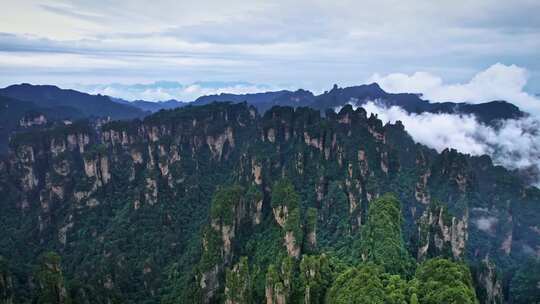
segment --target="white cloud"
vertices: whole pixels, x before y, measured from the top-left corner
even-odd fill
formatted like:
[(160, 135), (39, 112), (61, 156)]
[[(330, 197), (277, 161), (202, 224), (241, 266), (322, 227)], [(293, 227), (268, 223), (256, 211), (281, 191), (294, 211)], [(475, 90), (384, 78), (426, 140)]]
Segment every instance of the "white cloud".
[(129, 100), (134, 100), (141, 99), (149, 101), (161, 101), (175, 99), (187, 102), (192, 101), (201, 96), (225, 93), (243, 94), (277, 90), (287, 88), (282, 86), (278, 87), (244, 82), (196, 82), (185, 85), (177, 82), (158, 81), (153, 83), (145, 84), (102, 84), (86, 85), (78, 84), (69, 86), (72, 88), (94, 94), (102, 94)]
[(451, 147), (457, 149), (462, 152), (474, 155), (479, 155), (487, 153), (487, 147), (479, 143), (476, 138), (479, 132), (479, 128), (487, 128), (477, 122), (474, 116), (462, 116), (450, 114), (434, 114), (430, 113), (416, 114), (410, 114), (398, 107), (385, 108), (380, 106), (373, 102), (363, 105), (367, 112), (377, 114), (379, 118), (384, 122), (394, 122), (398, 120), (402, 121), (406, 129), (416, 141), (438, 150), (439, 152), (446, 148)]
[(487, 217), (481, 217), (477, 219), (475, 223), (478, 229), (483, 231), (490, 232), (491, 232), (494, 227), (497, 223), (498, 222), (497, 218), (489, 216)]
[[(400, 120), (409, 134), (418, 142), (435, 149), (439, 152), (446, 148), (454, 148), (463, 153), (474, 155), (481, 155), (486, 154), (492, 157), (495, 164), (503, 165), (507, 168), (528, 171), (532, 174), (537, 174), (540, 170), (540, 121), (532, 116), (520, 119), (502, 121), (496, 128), (479, 123), (474, 116), (469, 115), (424, 113), (420, 114), (411, 114), (396, 106), (388, 108), (381, 106), (375, 102), (369, 102), (363, 106), (367, 112), (376, 114), (384, 122), (393, 122)], [(537, 176), (529, 176), (538, 187), (540, 181)]]
[(405, 74), (399, 73), (382, 76), (378, 74), (374, 74), (369, 80), (376, 82), (386, 91), (394, 93), (411, 92), (418, 93), (422, 93), (426, 99), (438, 102), (446, 101), (461, 102), (478, 103), (496, 100), (504, 100), (515, 104), (525, 111), (527, 111), (536, 115), (540, 115), (540, 100), (524, 91), (527, 82), (528, 74), (525, 69), (514, 65), (506, 65), (498, 63), (491, 66), (487, 69), (476, 74), (469, 82), (460, 84), (444, 84), (441, 78), (432, 74), (425, 72), (417, 72), (409, 76)]
[[(0, 10), (0, 27), (2, 32), (16, 36), (12, 39), (0, 38), (0, 51), (33, 53), (38, 58), (40, 52), (52, 52), (60, 55), (73, 52), (89, 58), (114, 58), (131, 64), (118, 67), (102, 60), (91, 69), (80, 69), (61, 62), (49, 69), (38, 69), (40, 65), (21, 64), (15, 67), (0, 64), (0, 84), (7, 85), (17, 82), (36, 82), (63, 85), (72, 81), (86, 82), (82, 78), (106, 77), (105, 82), (132, 82), (135, 77), (147, 83), (159, 79), (179, 79), (186, 84), (210, 77), (221, 80), (245, 79), (257, 83), (284, 82), (314, 90), (325, 90), (329, 84), (351, 85), (368, 78), (373, 72), (388, 73), (395, 70), (408, 72), (421, 70), (442, 75), (445, 80), (461, 81), (488, 62), (519, 62), (531, 70), (534, 80), (540, 77), (536, 50), (540, 48), (540, 23), (535, 16), (540, 6), (539, 1), (521, 0), (494, 4), (484, 0), (464, 1), (420, 1), (406, 2), (369, 0), (361, 1), (298, 0), (293, 2), (282, 0), (271, 1), (247, 0), (155, 1), (150, 4), (142, 0), (105, 2), (101, 0), (89, 1), (59, 0), (51, 3), (40, 0), (10, 2), (9, 10)], [(193, 65), (191, 58), (199, 59)]]

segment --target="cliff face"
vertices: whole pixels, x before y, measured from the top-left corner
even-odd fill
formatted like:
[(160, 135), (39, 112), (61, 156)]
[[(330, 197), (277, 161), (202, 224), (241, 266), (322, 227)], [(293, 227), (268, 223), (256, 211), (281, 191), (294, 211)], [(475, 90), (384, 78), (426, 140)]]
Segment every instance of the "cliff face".
[(0, 256), (0, 303), (7, 304), (12, 304), (14, 299), (14, 290), (13, 277), (9, 269), (9, 264), (4, 258)]
[(456, 259), (463, 259), (465, 247), (468, 237), (468, 212), (466, 209), (463, 217), (458, 218), (449, 214), (445, 207), (441, 206), (430, 206), (424, 213), (419, 220), (419, 240), (420, 242), (417, 254), (418, 260), (423, 260), (428, 257), (441, 256), (447, 256)]
[(479, 293), (480, 297), (484, 303), (496, 304), (500, 303), (504, 303), (503, 291), (502, 286), (502, 279), (495, 265), (486, 257), (480, 264), (477, 270), (475, 278), (479, 287)]
[[(464, 257), (479, 261), (489, 253), (491, 258), (509, 260), (540, 252), (539, 230), (533, 215), (539, 215), (539, 190), (525, 188), (513, 175), (502, 168), (493, 166), (488, 158), (472, 158), (449, 149), (440, 154), (413, 142), (400, 123), (383, 125), (375, 116), (368, 117), (363, 109), (346, 106), (339, 113), (327, 112), (323, 118), (318, 111), (306, 108), (274, 107), (261, 116), (246, 104), (217, 104), (159, 112), (140, 121), (112, 122), (96, 128), (81, 124), (17, 135), (12, 141), (9, 159), (0, 162), (1, 217), (4, 225), (13, 231), (13, 238), (2, 240), (0, 254), (23, 261), (32, 259), (39, 254), (39, 247), (56, 249), (64, 256), (66, 272), (89, 284), (99, 282), (111, 297), (118, 296), (128, 301), (142, 296), (129, 290), (126, 278), (135, 277), (146, 283), (141, 293), (150, 298), (160, 298), (159, 287), (171, 279), (157, 274), (175, 265), (179, 272), (191, 274), (187, 280), (195, 277), (207, 300), (224, 290), (222, 277), (244, 252), (237, 252), (237, 245), (244, 240), (246, 231), (257, 231), (258, 227), (278, 227), (279, 243), (290, 258), (296, 259), (321, 242), (327, 246), (335, 246), (339, 237), (332, 234), (337, 229), (351, 235), (361, 231), (370, 202), (388, 191), (396, 193), (402, 202), (405, 239), (416, 239), (418, 259), (443, 252), (456, 259)], [(210, 198), (218, 186), (232, 183), (243, 184), (242, 199), (230, 200), (223, 212), (217, 212)], [(276, 198), (274, 183), (285, 176), (301, 193), (291, 202), (288, 197)], [(286, 282), (279, 276), (266, 287), (272, 304), (286, 299)], [(32, 244), (32, 249), (18, 256), (8, 249), (18, 248), (22, 241)], [(314, 219), (317, 229), (306, 221), (308, 207), (318, 212)], [(204, 267), (194, 270), (196, 265), (201, 255)], [(441, 202), (441, 208), (433, 208), (433, 202)], [(92, 256), (79, 263), (79, 256)]]
[(201, 269), (199, 284), (202, 291), (202, 298), (204, 303), (210, 303), (214, 298), (216, 294), (222, 287), (224, 268), (231, 265), (234, 256), (233, 245), (241, 223), (246, 217), (246, 203), (243, 197), (244, 193), (243, 189), (239, 187), (221, 189), (216, 195), (212, 203), (210, 226), (206, 230), (202, 240), (203, 246), (203, 250), (200, 271)]

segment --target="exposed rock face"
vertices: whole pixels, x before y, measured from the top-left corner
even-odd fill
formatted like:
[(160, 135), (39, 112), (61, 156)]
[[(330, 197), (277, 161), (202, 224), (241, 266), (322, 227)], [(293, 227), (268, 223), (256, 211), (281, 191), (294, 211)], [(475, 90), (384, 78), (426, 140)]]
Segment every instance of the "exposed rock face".
[(108, 290), (110, 290), (114, 289), (114, 282), (111, 275), (109, 274), (105, 276), (105, 279), (103, 283), (103, 287)]
[(78, 149), (79, 153), (84, 153), (86, 150), (86, 145), (87, 147), (90, 143), (90, 138), (88, 134), (84, 133), (78, 133), (76, 134), (68, 134), (67, 137), (67, 147), (70, 151), (74, 151)]
[(384, 132), (382, 131), (380, 131), (375, 128), (370, 126), (368, 129), (371, 134), (377, 141), (385, 143), (386, 142), (386, 138)]
[(436, 174), (439, 178), (450, 181), (455, 190), (459, 192), (463, 196), (470, 188), (473, 181), (472, 173), (467, 168), (469, 167), (467, 161), (463, 155), (458, 153), (455, 149), (446, 149), (441, 152), (442, 153), (434, 166), (438, 169), (431, 171), (432, 178)]
[(511, 231), (509, 231), (506, 236), (504, 240), (501, 245), (500, 249), (507, 255), (509, 255), (511, 251), (512, 246), (512, 242), (513, 236)]
[(109, 169), (109, 164), (108, 159), (106, 156), (102, 156), (100, 159), (100, 167), (101, 179), (103, 183), (103, 184), (107, 184), (111, 178), (111, 175)]
[(308, 132), (304, 132), (304, 142), (308, 145), (318, 149), (321, 151), (323, 150), (323, 141), (320, 139), (315, 137), (311, 137), (309, 133)]
[(65, 152), (67, 148), (66, 147), (66, 142), (62, 139), (53, 138), (51, 141), (50, 148), (51, 153), (52, 151), (53, 156), (57, 156), (61, 153)]
[(428, 257), (428, 251), (430, 251), (435, 255), (444, 255), (445, 248), (449, 248), (453, 258), (458, 259), (462, 259), (468, 236), (468, 214), (467, 210), (462, 218), (457, 218), (448, 214), (444, 207), (440, 206), (430, 206), (424, 213), (419, 220), (419, 237), (420, 243), (417, 255), (418, 260), (423, 260)]
[(13, 304), (14, 290), (13, 282), (13, 278), (9, 270), (9, 266), (7, 260), (6, 260), (0, 256), (0, 303), (5, 304)]
[(288, 218), (289, 213), (288, 208), (286, 205), (280, 205), (282, 206), (277, 206), (273, 208), (273, 211), (274, 217), (277, 223), (283, 228), (285, 227), (286, 222)]
[(71, 171), (70, 166), (70, 162), (69, 162), (66, 160), (62, 160), (55, 162), (53, 165), (53, 169), (56, 174), (66, 177)]
[(235, 230), (230, 226), (226, 225), (222, 225), (220, 228), (223, 247), (222, 246), (223, 253), (223, 257), (224, 261), (229, 262), (232, 258), (232, 241), (235, 236)]
[(251, 298), (252, 288), (252, 281), (248, 265), (247, 257), (242, 257), (239, 262), (232, 267), (233, 268), (227, 271), (226, 278), (225, 289), (224, 293), (225, 297), (225, 304), (247, 304), (252, 302)]
[(486, 257), (482, 262), (478, 271), (476, 275), (476, 281), (483, 296), (483, 303), (490, 304), (498, 304), (503, 303), (503, 294), (502, 289), (501, 280), (498, 275), (495, 265)]
[(53, 253), (46, 253), (42, 258), (40, 268), (36, 276), (38, 288), (40, 289), (40, 293), (43, 298), (51, 303), (57, 303), (59, 304), (72, 303), (66, 288), (60, 264), (60, 257)]
[(94, 178), (95, 180), (96, 186), (100, 187), (108, 183), (111, 177), (109, 169), (109, 161), (106, 155), (101, 155), (103, 156), (87, 157), (84, 158), (84, 169), (85, 173), (88, 178)]
[(219, 290), (220, 286), (219, 278), (220, 268), (217, 264), (214, 267), (207, 271), (202, 273), (199, 280), (199, 286), (203, 294), (203, 299), (204, 303), (210, 303), (211, 301), (216, 295)]
[(314, 231), (310, 231), (307, 235), (307, 238), (308, 244), (310, 247), (315, 248), (317, 245), (317, 237), (316, 230), (312, 230)]
[[(452, 252), (454, 258), (459, 258), (463, 256), (466, 244), (468, 237), (468, 215), (466, 214), (463, 218), (459, 219), (455, 217), (452, 218), (452, 224), (450, 233), (450, 237)], [(444, 236), (445, 242), (448, 238), (448, 234), (445, 234)]]
[(222, 276), (223, 272), (226, 267), (230, 266), (234, 256), (233, 247), (234, 240), (241, 223), (247, 218), (246, 205), (243, 196), (243, 189), (239, 187), (231, 187), (219, 191), (215, 196), (213, 202), (212, 220), (203, 238), (203, 254), (202, 261), (205, 265), (199, 279), (201, 289), (203, 293), (203, 302), (208, 303), (212, 302), (218, 290), (222, 290), (223, 286), (218, 278)]
[(284, 238), (285, 240), (285, 245), (288, 255), (292, 257), (297, 258), (300, 256), (300, 245), (297, 241), (293, 232), (294, 231), (287, 231)]
[(228, 143), (230, 147), (234, 147), (234, 140), (233, 131), (230, 127), (225, 129), (225, 132), (216, 136), (207, 136), (206, 141), (209, 147), (211, 152), (214, 159), (221, 159), (223, 152), (224, 143)]
[(126, 131), (118, 131), (110, 129), (103, 132), (102, 133), (102, 141), (108, 143), (112, 146), (120, 145), (122, 146), (126, 146), (130, 144), (135, 142), (135, 141), (134, 137), (130, 137)]
[(31, 191), (38, 186), (39, 181), (34, 170), (34, 164), (36, 160), (33, 146), (26, 145), (22, 145), (15, 151), (16, 160), (12, 160), (12, 166), (18, 170), (20, 178), (19, 179), (21, 185), (24, 191)]
[(156, 180), (153, 178), (147, 177), (146, 179), (145, 200), (151, 205), (153, 205), (157, 203), (158, 199), (158, 189)]
[(431, 175), (431, 169), (429, 168), (428, 161), (424, 153), (420, 152), (416, 157), (415, 165), (418, 169), (417, 170), (419, 177), (417, 182), (415, 186), (415, 199), (419, 202), (426, 205), (431, 202), (431, 198), (428, 187), (428, 182)]
[(416, 183), (415, 190), (415, 197), (417, 201), (422, 203), (423, 204), (428, 204), (432, 201), (431, 200), (428, 188), (427, 187), (428, 180), (430, 175), (431, 175), (431, 173), (428, 169), (428, 171), (421, 175), (418, 182)]
[(300, 251), (301, 241), (297, 239), (297, 237), (293, 231), (288, 229), (293, 228), (294, 224), (289, 225), (290, 218), (289, 209), (287, 205), (280, 205), (273, 207), (274, 218), (279, 226), (284, 230), (284, 245), (286, 249), (289, 256), (296, 258), (300, 257)]
[(287, 258), (282, 262), (281, 268), (277, 268), (273, 265), (270, 266), (267, 273), (266, 280), (265, 292), (266, 304), (285, 304), (290, 303), (290, 299), (292, 287), (292, 261)]
[(59, 242), (63, 245), (66, 245), (67, 239), (67, 235), (68, 231), (72, 228), (74, 224), (73, 222), (69, 222), (59, 230), (58, 235)]
[(143, 157), (141, 152), (136, 150), (137, 149), (133, 149), (130, 154), (134, 163), (137, 164), (142, 164), (143, 162)]
[(303, 292), (303, 304), (314, 303), (320, 303), (321, 293), (321, 285), (324, 285), (326, 280), (330, 279), (325, 271), (328, 266), (327, 256), (324, 253), (320, 255), (304, 255), (300, 263), (300, 281), (302, 282)]
[(100, 204), (98, 200), (94, 198), (89, 198), (91, 199), (87, 200), (86, 205), (87, 207), (92, 208), (96, 207)]
[(381, 152), (381, 157), (380, 166), (382, 171), (386, 174), (388, 174), (389, 169), (388, 158), (388, 152), (384, 151), (385, 152)]
[(37, 114), (39, 115), (30, 116), (26, 116), (20, 119), (19, 124), (22, 127), (26, 128), (34, 126), (45, 125), (47, 122), (45, 115), (41, 114)]
[(359, 150), (358, 152), (358, 156), (357, 156), (359, 163), (361, 176), (365, 179), (367, 176), (369, 170), (369, 166), (366, 152), (363, 150)]
[(84, 169), (87, 177), (93, 177), (97, 176), (97, 164), (96, 166), (97, 161), (93, 159), (85, 159), (84, 162)]
[(274, 143), (275, 143), (276, 139), (275, 129), (271, 128), (267, 131), (267, 138), (269, 142)]
[(317, 230), (318, 214), (318, 210), (315, 208), (309, 208), (306, 212), (306, 220), (304, 226), (306, 237), (306, 242), (305, 247), (308, 252), (315, 252), (317, 247)]
[(263, 199), (261, 198), (255, 202), (255, 209), (253, 215), (253, 224), (256, 225), (260, 224), (262, 219), (262, 215)]
[(259, 164), (254, 160), (252, 162), (252, 172), (254, 179), (255, 184), (257, 185), (261, 185), (262, 183), (262, 166)]

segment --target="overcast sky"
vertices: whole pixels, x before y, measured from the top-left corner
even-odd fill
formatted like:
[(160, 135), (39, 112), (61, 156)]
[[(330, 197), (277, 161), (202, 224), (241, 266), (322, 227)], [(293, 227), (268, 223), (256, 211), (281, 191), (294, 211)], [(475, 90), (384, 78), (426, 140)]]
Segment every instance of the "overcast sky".
[[(110, 88), (107, 84), (151, 83), (161, 80), (180, 82), (184, 89), (200, 82), (245, 91), (278, 88), (302, 88), (321, 91), (336, 83), (342, 86), (365, 83), (374, 80), (384, 81), (390, 74), (411, 77), (415, 75), (434, 77), (444, 84), (467, 84), (479, 73), (494, 67), (506, 67), (520, 70), (525, 78), (523, 89), (529, 93), (540, 93), (540, 0), (493, 1), (463, 0), (441, 1), (313, 1), (238, 1), (234, 0), (222, 1), (144, 1), (74, 1), (1, 0), (0, 17), (0, 86), (24, 82), (59, 85), (65, 87)], [(168, 95), (153, 95), (148, 99), (159, 99)]]

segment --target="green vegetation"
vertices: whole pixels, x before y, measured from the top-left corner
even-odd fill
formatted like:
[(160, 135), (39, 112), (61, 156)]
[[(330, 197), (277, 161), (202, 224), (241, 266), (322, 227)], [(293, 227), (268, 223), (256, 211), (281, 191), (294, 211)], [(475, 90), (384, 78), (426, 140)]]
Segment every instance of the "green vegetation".
[(513, 296), (513, 303), (519, 304), (532, 303), (540, 303), (540, 259), (536, 258), (529, 258), (520, 268), (515, 274), (511, 281), (511, 293)]
[(326, 291), (332, 283), (334, 278), (334, 274), (327, 256), (323, 254), (314, 256), (304, 255), (300, 263), (300, 282), (303, 295), (304, 303), (324, 303)]
[(418, 297), (421, 303), (431, 304), (440, 303), (447, 304), (460, 303), (477, 303), (474, 287), (473, 288), (471, 274), (468, 267), (464, 264), (452, 262), (446, 259), (436, 258), (437, 259), (428, 260), (420, 265), (416, 272), (416, 278), (419, 282), (418, 293)]
[(243, 195), (244, 190), (239, 186), (233, 186), (229, 187), (226, 187), (217, 191), (212, 200), (212, 205), (210, 213), (212, 219), (218, 220), (221, 224), (226, 225), (232, 225), (234, 218), (236, 209)]
[(13, 298), (14, 294), (13, 287), (13, 278), (11, 272), (9, 268), (9, 264), (7, 260), (0, 255), (0, 303), (4, 304), (5, 303), (13, 303)]
[(339, 276), (334, 283), (328, 293), (326, 299), (326, 303), (331, 304), (341, 304), (350, 303), (354, 304), (359, 303), (385, 303), (385, 297), (383, 281), (381, 279), (382, 272), (380, 268), (374, 265), (362, 265), (364, 266), (350, 268)]
[(381, 197), (371, 202), (369, 208), (367, 221), (362, 231), (361, 244), (361, 256), (363, 260), (372, 262), (383, 267), (386, 272), (394, 274), (399, 274), (407, 277), (411, 274), (412, 268), (412, 260), (404, 245), (401, 228), (403, 222), (400, 207), (400, 203), (394, 195), (390, 194), (386, 194)]
[(273, 208), (286, 207), (290, 210), (298, 208), (300, 203), (300, 198), (295, 190), (293, 185), (290, 180), (286, 179), (281, 179), (275, 183), (272, 188), (272, 195), (271, 204)]
[(232, 269), (227, 269), (225, 283), (225, 301), (230, 303), (243, 304), (248, 304), (252, 303), (252, 281), (248, 264), (248, 261), (246, 257), (242, 257), (239, 262)]
[(35, 275), (37, 281), (38, 289), (35, 301), (36, 303), (51, 304), (64, 304), (71, 303), (65, 284), (61, 268), (60, 261), (61, 259), (59, 255), (53, 252), (48, 252), (42, 255), (39, 267)]
[[(65, 138), (69, 127), (16, 137), (12, 158), (0, 161), (0, 256), (0, 297), (21, 303), (52, 301), (60, 295), (77, 303), (265, 303), (268, 297), (272, 303), (475, 303), (478, 290), (489, 290), (476, 271), (471, 275), (467, 265), (476, 265), (488, 256), (495, 266), (489, 281), (504, 289), (498, 296), (519, 303), (529, 303), (538, 297), (533, 283), (538, 281), (535, 263), (520, 268), (540, 242), (537, 237), (540, 191), (523, 186), (513, 174), (483, 158), (473, 158), (450, 150), (439, 153), (414, 143), (399, 125), (383, 125), (376, 117), (367, 118), (364, 110), (346, 109), (351, 123), (339, 122), (339, 114), (327, 112), (325, 118), (310, 108), (274, 107), (261, 117), (247, 105), (217, 103), (202, 107), (192, 107), (156, 113), (143, 121), (113, 122), (91, 132), (83, 153), (77, 148), (53, 152), (49, 140), (58, 134)], [(106, 157), (108, 168), (103, 169), (99, 160), (95, 176), (88, 176), (84, 166), (85, 157)], [(114, 146), (106, 139), (105, 130), (127, 131), (131, 141)], [(452, 261), (456, 244), (464, 244), (463, 251)], [(491, 228), (479, 225), (484, 218), (493, 218)], [(416, 197), (418, 191), (429, 194), (427, 202)], [(271, 143), (266, 136), (270, 127), (276, 133)], [(510, 234), (513, 238), (512, 246), (503, 245)], [(422, 265), (413, 260), (422, 254)]]

